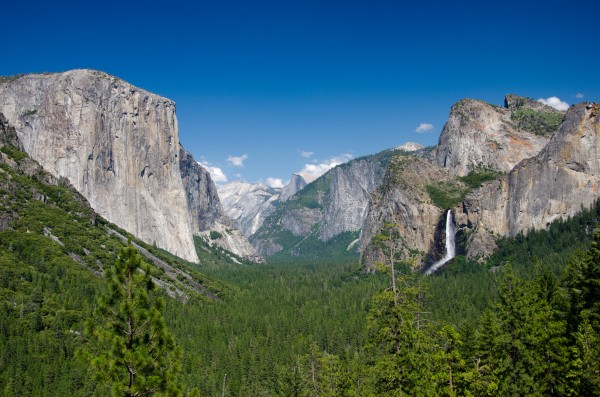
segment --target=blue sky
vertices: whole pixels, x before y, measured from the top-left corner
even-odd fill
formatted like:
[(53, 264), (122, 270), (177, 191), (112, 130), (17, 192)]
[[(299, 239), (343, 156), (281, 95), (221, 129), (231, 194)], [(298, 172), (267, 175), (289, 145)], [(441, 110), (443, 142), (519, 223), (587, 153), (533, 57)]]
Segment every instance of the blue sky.
[[(199, 1), (193, 2), (80, 2), (5, 2), (2, 7), (3, 16), (0, 58), (0, 75), (88, 68), (102, 70), (176, 101), (181, 143), (199, 160), (220, 170), (229, 180), (285, 182), (294, 171), (319, 169), (349, 158), (370, 154), (410, 141), (428, 145), (436, 144), (452, 103), (467, 96), (501, 105), (505, 94), (514, 93), (538, 99), (555, 96), (570, 104), (585, 100), (600, 102), (600, 54), (597, 44), (600, 4), (588, 1), (422, 2), (408, 5), (400, 1)], [(415, 132), (422, 123), (432, 125), (430, 130)]]

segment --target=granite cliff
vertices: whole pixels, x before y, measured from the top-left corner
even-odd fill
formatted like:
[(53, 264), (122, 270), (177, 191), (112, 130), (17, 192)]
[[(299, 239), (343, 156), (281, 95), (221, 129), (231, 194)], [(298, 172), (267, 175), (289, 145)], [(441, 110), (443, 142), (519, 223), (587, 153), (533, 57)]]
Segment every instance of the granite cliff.
[(380, 243), (374, 237), (380, 235), (385, 223), (393, 223), (400, 237), (394, 242), (398, 252), (418, 267), (439, 259), (443, 252), (444, 231), (443, 222), (445, 211), (452, 209), (457, 228), (457, 234), (465, 236), (467, 243), (459, 249), (470, 258), (484, 258), (494, 251), (496, 238), (548, 227), (552, 221), (574, 215), (584, 207), (589, 207), (599, 199), (600, 139), (598, 121), (599, 105), (591, 103), (575, 104), (565, 113), (526, 98), (508, 94), (503, 108), (472, 100), (462, 100), (453, 106), (433, 158), (419, 154), (408, 161), (405, 153), (389, 162), (384, 181), (372, 196), (366, 221), (362, 228), (361, 247), (363, 263), (370, 269), (375, 262), (384, 259)]
[[(506, 97), (504, 109), (478, 100), (464, 99), (453, 105), (448, 120), (441, 133), (436, 153), (437, 164), (461, 176), (467, 175), (471, 171), (479, 169), (487, 169), (500, 172), (508, 172), (522, 160), (536, 155), (544, 147), (564, 116), (564, 112), (559, 111), (535, 101), (510, 95)], [(551, 123), (542, 127), (544, 120), (550, 120)]]
[(75, 70), (63, 73), (27, 75), (0, 84), (0, 110), (15, 128), (24, 150), (54, 176), (66, 178), (90, 203), (100, 215), (149, 243), (154, 244), (190, 261), (198, 262), (192, 236), (223, 217), (214, 186), (207, 173), (199, 167), (193, 166), (194, 161), (180, 146), (174, 102), (139, 88), (106, 73), (90, 70)]
[(376, 242), (374, 238), (382, 232), (386, 223), (391, 225), (393, 232), (397, 237), (383, 244), (393, 244), (396, 252), (404, 259), (412, 261), (415, 267), (421, 265), (429, 255), (432, 260), (439, 259), (444, 250), (435, 247), (435, 242), (441, 240), (438, 238), (440, 221), (443, 217), (444, 209), (440, 208), (433, 203), (427, 191), (427, 185), (433, 181), (440, 182), (456, 181), (456, 178), (450, 172), (425, 159), (408, 155), (398, 154), (390, 161), (382, 184), (373, 192), (368, 211), (362, 230), (360, 248), (363, 263), (371, 270), (375, 262), (381, 262), (386, 260), (386, 254), (382, 245)]
[(284, 187), (281, 191), (279, 197), (279, 201), (284, 202), (301, 190), (309, 183), (307, 181), (302, 175), (294, 173), (290, 180)]
[(588, 208), (600, 198), (600, 105), (593, 103), (581, 103), (570, 107), (558, 130), (545, 147), (536, 156), (522, 161), (507, 174), (497, 181), (490, 182), (467, 196), (462, 204), (455, 209), (458, 227), (470, 232), (470, 238), (468, 244), (468, 256), (479, 259), (488, 255), (495, 249), (494, 236), (514, 236), (519, 233), (526, 233), (531, 229), (544, 229), (554, 220), (567, 218), (574, 215), (584, 207)]

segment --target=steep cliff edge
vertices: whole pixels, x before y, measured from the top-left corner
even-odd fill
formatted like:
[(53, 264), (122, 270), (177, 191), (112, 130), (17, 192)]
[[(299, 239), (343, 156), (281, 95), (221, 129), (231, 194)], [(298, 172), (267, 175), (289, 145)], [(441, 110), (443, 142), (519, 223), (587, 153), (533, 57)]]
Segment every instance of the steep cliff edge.
[(468, 246), (469, 256), (475, 258), (488, 256), (495, 249), (494, 236), (514, 236), (521, 232), (525, 233), (530, 229), (544, 229), (554, 220), (567, 218), (579, 212), (582, 207), (589, 208), (600, 196), (599, 186), (600, 178), (600, 105), (592, 103), (580, 103), (570, 108), (558, 130), (546, 146), (537, 156), (523, 161), (500, 180), (489, 183), (467, 196), (462, 205), (455, 209), (458, 226), (471, 233)]
[(265, 261), (250, 244), (246, 237), (234, 226), (234, 222), (225, 214), (216, 186), (212, 180), (208, 171), (198, 164), (189, 152), (180, 146), (179, 166), (187, 200), (193, 233), (202, 237), (208, 244), (217, 246), (253, 262), (260, 262)]
[(193, 232), (199, 232), (209, 230), (214, 226), (216, 222), (223, 222), (224, 212), (220, 202), (217, 189), (210, 176), (209, 172), (196, 162), (192, 155), (182, 146), (180, 146), (179, 153), (179, 165), (188, 205), (192, 228)]
[(148, 243), (157, 245), (193, 263), (198, 261), (192, 237), (193, 233), (200, 233), (225, 219), (214, 185), (207, 174), (179, 144), (178, 127), (174, 102), (141, 89), (106, 73), (90, 70), (75, 70), (63, 73), (27, 75), (0, 84), (0, 110), (15, 128), (24, 150), (54, 176), (66, 178), (89, 202), (100, 215)]
[(546, 144), (564, 116), (564, 112), (559, 111), (535, 101), (509, 94), (505, 99), (505, 108), (494, 106), (478, 100), (464, 99), (452, 106), (449, 118), (441, 133), (436, 153), (437, 164), (461, 176), (467, 175), (471, 170), (486, 169), (499, 172), (508, 172), (522, 160), (537, 155)]

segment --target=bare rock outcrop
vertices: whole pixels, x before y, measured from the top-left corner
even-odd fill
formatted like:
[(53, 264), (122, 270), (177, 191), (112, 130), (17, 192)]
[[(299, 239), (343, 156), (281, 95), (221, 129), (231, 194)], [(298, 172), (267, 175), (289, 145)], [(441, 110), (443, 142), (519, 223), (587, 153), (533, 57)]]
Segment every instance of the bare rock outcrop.
[(360, 230), (366, 218), (372, 191), (381, 184), (383, 173), (383, 168), (379, 162), (365, 159), (359, 159), (331, 170), (330, 188), (327, 203), (324, 209), (319, 236), (322, 241), (327, 241), (343, 232)]
[(191, 219), (192, 229), (194, 233), (211, 230), (217, 222), (228, 224), (231, 222), (225, 217), (218, 193), (217, 188), (210, 176), (209, 172), (196, 162), (192, 155), (180, 145), (179, 165), (186, 195)]
[[(290, 233), (297, 237), (306, 237), (307, 241), (311, 238), (320, 243), (327, 243), (336, 237), (346, 232), (359, 233), (367, 215), (371, 193), (381, 183), (385, 170), (385, 163), (389, 157), (393, 155), (394, 151), (385, 151), (376, 155), (355, 159), (330, 170), (298, 191), (284, 202), (280, 202), (276, 210), (267, 217), (262, 226), (250, 239), (253, 245), (265, 256), (271, 256), (283, 250), (291, 249), (290, 242), (285, 233)], [(303, 245), (305, 240), (292, 242), (296, 250)]]
[(294, 195), (298, 192), (302, 190), (308, 183), (302, 175), (294, 173), (290, 180), (283, 188), (279, 196), (279, 201), (284, 202)]
[(540, 103), (509, 94), (506, 98), (506, 108), (491, 105), (479, 100), (464, 99), (453, 105), (448, 120), (441, 133), (436, 153), (436, 162), (441, 166), (449, 169), (457, 175), (463, 176), (474, 170), (485, 169), (500, 172), (509, 172), (522, 160), (537, 155), (549, 140), (550, 133), (542, 134), (543, 129), (541, 125), (546, 118), (561, 121), (563, 113)]

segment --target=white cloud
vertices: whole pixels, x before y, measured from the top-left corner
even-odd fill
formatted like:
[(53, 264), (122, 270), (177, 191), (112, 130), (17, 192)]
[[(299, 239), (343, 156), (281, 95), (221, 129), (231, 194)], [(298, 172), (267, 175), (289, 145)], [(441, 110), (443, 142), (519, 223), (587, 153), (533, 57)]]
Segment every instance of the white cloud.
[(268, 179), (267, 177), (266, 184), (269, 186), (273, 188), (283, 188), (285, 184), (282, 179), (269, 177)]
[(435, 127), (431, 124), (427, 123), (420, 123), (418, 127), (415, 130), (415, 132), (419, 133), (423, 133), (431, 130)]
[(563, 101), (562, 101), (557, 97), (553, 96), (545, 99), (543, 98), (538, 99), (538, 103), (539, 102), (552, 107), (558, 110), (565, 111), (569, 108), (569, 104)]
[(574, 96), (579, 99), (580, 99), (584, 98), (584, 94), (580, 93), (578, 93)]
[(305, 158), (309, 158), (313, 156), (314, 154), (314, 152), (308, 151), (300, 151), (300, 155)]
[(317, 164), (305, 164), (301, 171), (299, 173), (307, 182), (311, 182), (319, 177), (329, 170), (336, 166), (346, 162), (353, 158), (352, 154), (343, 154)]
[(248, 156), (247, 154), (243, 154), (243, 155), (238, 157), (229, 155), (227, 159), (227, 162), (234, 166), (240, 167), (244, 167), (243, 161), (244, 162), (247, 158), (248, 160)]
[(210, 173), (212, 180), (216, 183), (224, 183), (228, 181), (227, 177), (224, 173), (221, 168), (212, 166), (208, 162), (204, 161), (205, 162), (201, 162), (197, 163), (199, 164), (203, 167)]

